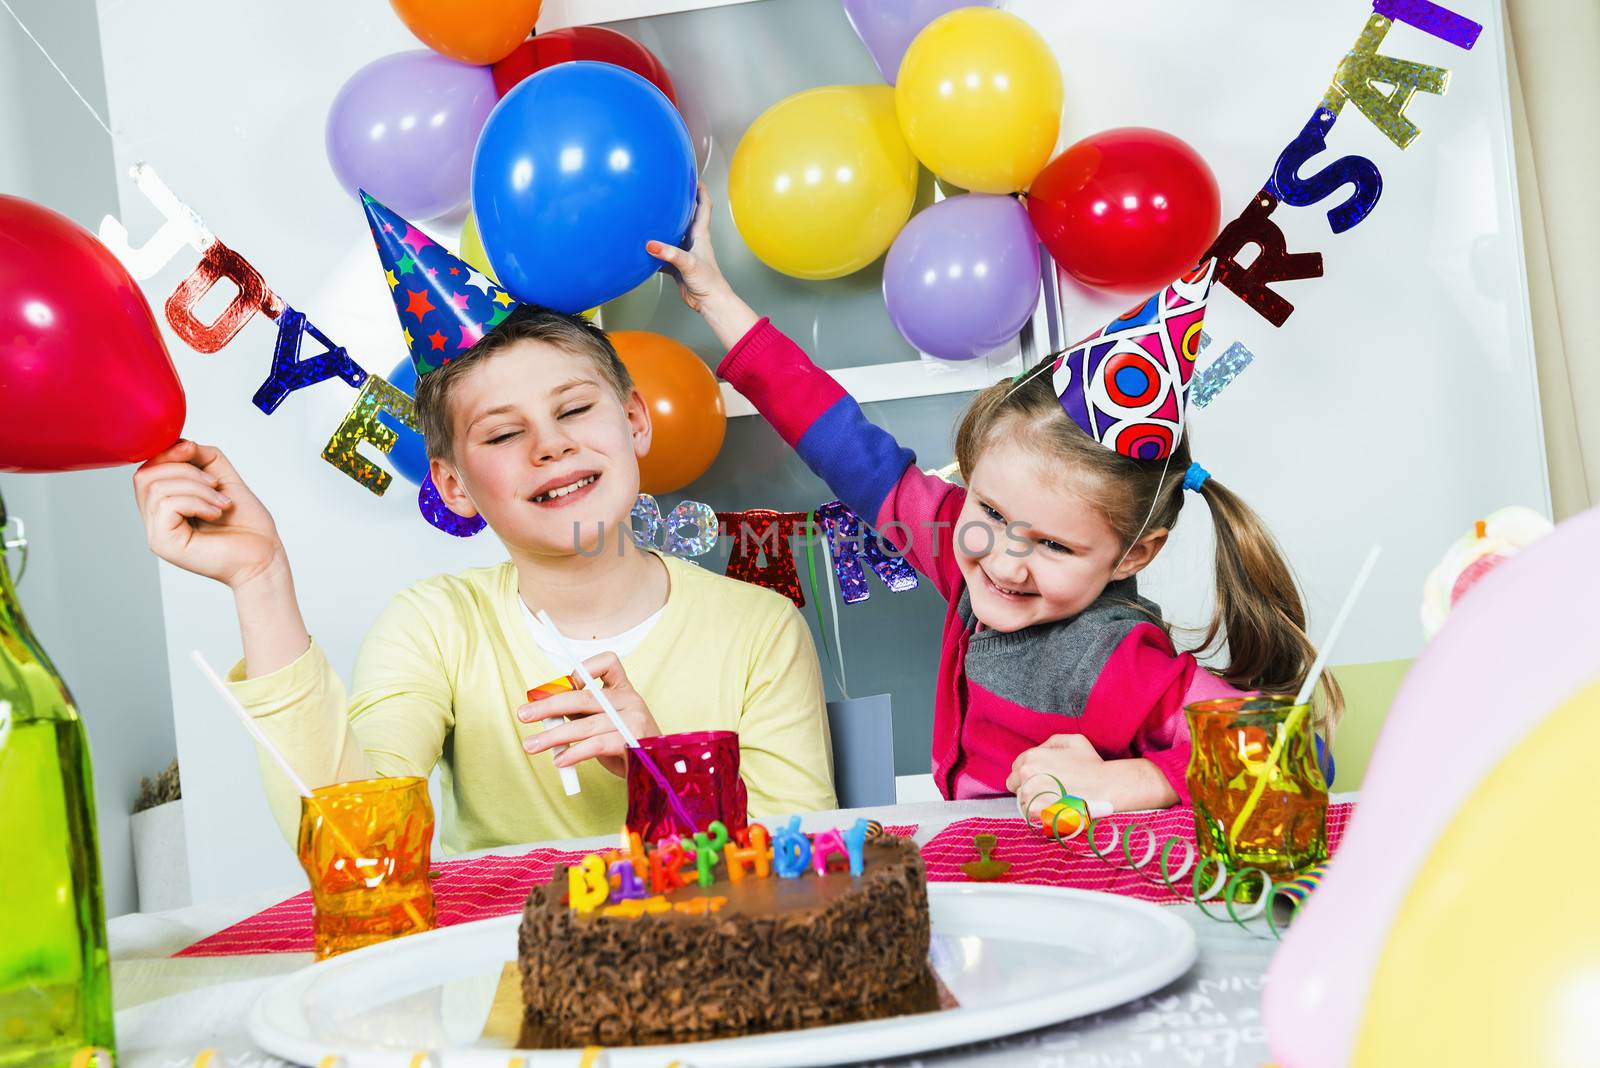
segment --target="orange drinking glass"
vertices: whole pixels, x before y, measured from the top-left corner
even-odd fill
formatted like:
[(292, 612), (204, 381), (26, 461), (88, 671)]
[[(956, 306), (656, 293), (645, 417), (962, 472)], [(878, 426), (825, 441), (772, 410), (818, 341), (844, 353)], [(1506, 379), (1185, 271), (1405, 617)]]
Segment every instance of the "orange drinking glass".
[(433, 813), (425, 779), (417, 777), (388, 777), (332, 785), (315, 789), (311, 798), (303, 798), (298, 841), (299, 859), (310, 881), (314, 905), (315, 954), (318, 960), (390, 938), (433, 929), (435, 922), (434, 900), (428, 878), (433, 827)]
[(1327, 787), (1317, 759), (1316, 738), (1308, 705), (1296, 705), (1290, 697), (1247, 696), (1199, 702), (1186, 707), (1193, 749), (1186, 775), (1194, 807), (1198, 851), (1202, 858), (1219, 858), (1234, 874), (1248, 867), (1259, 868), (1276, 880), (1326, 860)]

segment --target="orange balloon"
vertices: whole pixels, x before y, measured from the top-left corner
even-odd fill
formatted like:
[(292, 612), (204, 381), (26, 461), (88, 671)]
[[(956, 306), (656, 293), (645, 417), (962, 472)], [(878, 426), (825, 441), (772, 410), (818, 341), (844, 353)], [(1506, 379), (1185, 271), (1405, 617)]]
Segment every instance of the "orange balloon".
[(542, 0), (390, 0), (392, 7), (409, 29), (429, 48), (459, 62), (477, 65), (493, 64), (509, 55), (532, 31), (539, 15)]
[(679, 490), (704, 474), (718, 454), (725, 435), (726, 417), (721, 391), (710, 369), (693, 351), (671, 338), (645, 331), (617, 331), (608, 335), (649, 408), (654, 435), (650, 452), (640, 460), (641, 492), (656, 494)]

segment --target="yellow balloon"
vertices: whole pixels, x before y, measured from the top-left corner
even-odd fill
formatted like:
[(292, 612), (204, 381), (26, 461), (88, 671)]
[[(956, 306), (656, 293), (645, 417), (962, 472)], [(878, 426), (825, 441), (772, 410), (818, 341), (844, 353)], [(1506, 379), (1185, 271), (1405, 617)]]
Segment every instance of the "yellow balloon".
[(1395, 918), (1373, 976), (1353, 1063), (1358, 1068), (1395, 1065), (1504, 1066), (1539, 1068), (1600, 1063), (1595, 1023), (1600, 1007), (1600, 925), (1594, 921), (1594, 888), (1600, 880), (1600, 853), (1587, 840), (1588, 816), (1594, 805), (1593, 755), (1600, 747), (1600, 683), (1594, 683), (1553, 712), (1500, 762), (1466, 800), (1433, 848)]
[(469, 211), (464, 222), (460, 243), (461, 249), (460, 254), (462, 259), (475, 269), (486, 275), (498, 285), (498, 279), (490, 263), (479, 233), (474, 214)]
[(730, 207), (737, 227), (754, 254), (776, 270), (803, 279), (832, 279), (860, 270), (884, 254), (909, 217), (917, 191), (918, 164), (900, 132), (895, 113), (893, 90), (886, 86), (833, 86), (804, 91), (777, 103), (754, 121), (742, 138), (732, 158), (729, 182)]
[[(474, 215), (469, 211), (464, 222), (460, 243), (460, 258), (472, 267), (486, 275), (497, 285), (499, 284), (481, 240)], [(580, 316), (593, 322), (600, 309), (596, 307), (580, 313)]]
[(937, 175), (971, 191), (1002, 194), (1024, 190), (1052, 156), (1058, 135), (1063, 97), (1062, 79), (1056, 59), (1042, 36), (1018, 16), (985, 6), (955, 10), (933, 21), (912, 40), (899, 68), (895, 89), (898, 116), (904, 135), (916, 156)]

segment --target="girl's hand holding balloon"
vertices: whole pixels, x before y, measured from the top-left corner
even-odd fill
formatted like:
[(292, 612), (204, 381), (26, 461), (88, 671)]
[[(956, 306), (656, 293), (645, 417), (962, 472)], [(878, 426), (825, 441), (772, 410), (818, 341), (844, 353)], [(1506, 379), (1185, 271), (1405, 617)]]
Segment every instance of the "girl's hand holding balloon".
[(709, 193), (703, 185), (698, 188), (696, 208), (687, 250), (659, 241), (647, 242), (646, 252), (664, 262), (677, 281), (680, 295), (688, 307), (702, 316), (725, 347), (732, 348), (760, 319), (732, 289), (716, 261), (710, 233), (712, 206)]

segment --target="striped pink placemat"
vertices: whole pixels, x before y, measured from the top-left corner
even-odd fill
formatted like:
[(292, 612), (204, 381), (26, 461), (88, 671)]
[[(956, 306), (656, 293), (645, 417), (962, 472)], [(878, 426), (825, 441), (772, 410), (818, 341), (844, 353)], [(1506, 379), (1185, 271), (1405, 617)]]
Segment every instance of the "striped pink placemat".
[[(1158, 847), (1173, 835), (1194, 844), (1194, 817), (1192, 807), (1182, 806), (1155, 813), (1117, 815), (1101, 820), (1096, 837), (1101, 849), (1113, 858), (1109, 861), (1096, 857), (1082, 837), (1059, 843), (1019, 818), (974, 817), (956, 821), (937, 834), (922, 850), (929, 881), (972, 881), (961, 866), (978, 859), (973, 837), (981, 833), (995, 834), (997, 840), (990, 859), (1011, 863), (1011, 867), (997, 882), (1045, 885), (1111, 892), (1165, 905), (1187, 900), (1171, 892), (1161, 879), (1159, 855), (1142, 870), (1131, 869), (1111, 845), (1115, 840), (1111, 828), (1121, 829), (1132, 824), (1141, 825), (1154, 835)], [(1330, 855), (1339, 844), (1354, 807), (1352, 803), (1329, 804), (1327, 830)], [(1136, 859), (1147, 849), (1145, 835), (1135, 831), (1130, 845)]]
[[(437, 926), (444, 927), (520, 911), (532, 886), (548, 881), (557, 866), (571, 864), (594, 850), (568, 850), (540, 847), (518, 856), (491, 856), (436, 863), (433, 884)], [(176, 957), (198, 957), (313, 952), (311, 895), (308, 890), (278, 903), (180, 951)], [(917, 825), (885, 825), (885, 832), (906, 838), (916, 833)]]

